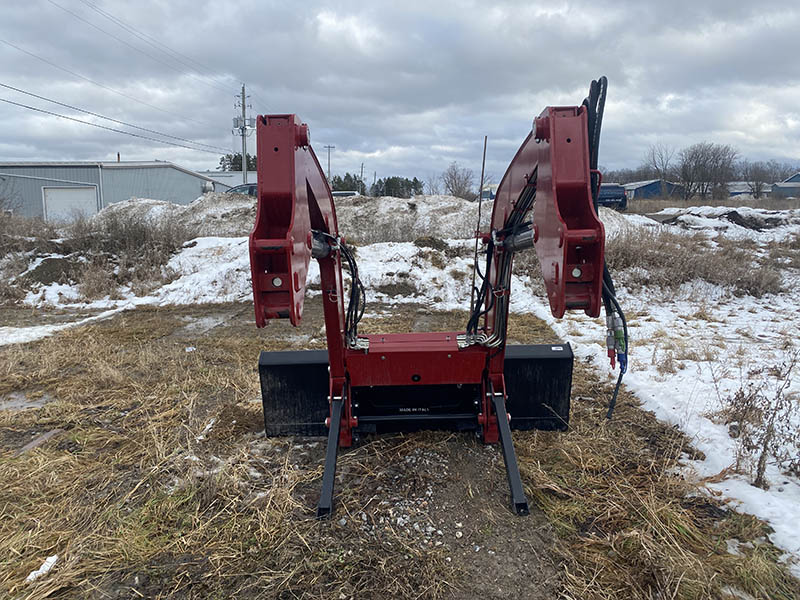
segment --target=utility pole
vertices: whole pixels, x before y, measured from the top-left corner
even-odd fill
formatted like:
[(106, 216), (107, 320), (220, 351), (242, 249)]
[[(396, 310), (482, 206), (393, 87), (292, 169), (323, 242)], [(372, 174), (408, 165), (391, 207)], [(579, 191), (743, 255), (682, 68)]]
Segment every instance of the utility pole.
[(330, 153), (332, 149), (336, 149), (334, 145), (325, 145), (324, 148), (327, 149), (328, 157), (328, 170), (327, 175), (329, 183), (330, 183), (331, 179), (330, 164)]
[(247, 174), (248, 170), (247, 159), (247, 144), (246, 142), (249, 131), (253, 129), (255, 125), (254, 119), (247, 120), (246, 111), (248, 107), (245, 84), (242, 84), (241, 95), (237, 97), (237, 101), (233, 108), (241, 108), (241, 116), (233, 118), (233, 129), (232, 133), (235, 135), (240, 135), (242, 139), (242, 154), (241, 167), (243, 178), (243, 183), (247, 184)]
[(246, 115), (246, 100), (245, 85), (243, 82), (241, 92), (241, 107), (242, 111), (241, 120), (242, 118), (241, 126), (242, 148), (242, 164), (243, 184), (247, 184), (247, 150), (246, 137), (247, 131), (246, 124), (247, 126)]
[(361, 194), (362, 192), (361, 188), (364, 184), (363, 183), (364, 163), (362, 161), (361, 166), (361, 168), (359, 180), (359, 188), (358, 193)]

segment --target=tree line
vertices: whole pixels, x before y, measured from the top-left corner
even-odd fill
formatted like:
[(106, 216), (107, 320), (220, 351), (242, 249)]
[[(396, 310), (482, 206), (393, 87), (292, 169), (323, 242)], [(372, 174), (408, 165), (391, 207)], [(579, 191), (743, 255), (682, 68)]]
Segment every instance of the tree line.
[(343, 176), (335, 175), (331, 177), (330, 185), (333, 191), (358, 191), (361, 195), (380, 196), (390, 196), (402, 198), (409, 198), (416, 195), (426, 194), (437, 195), (442, 193), (470, 200), (477, 199), (474, 173), (469, 169), (460, 167), (457, 162), (452, 162), (442, 174), (428, 176), (427, 181), (414, 177), (410, 179), (405, 177), (393, 176), (377, 179), (368, 188), (358, 175), (347, 173)]
[[(461, 167), (457, 162), (452, 162), (443, 173), (431, 175), (424, 180), (415, 177), (411, 178), (394, 176), (377, 179), (368, 187), (357, 174), (346, 172), (343, 176), (336, 174), (331, 177), (330, 184), (332, 191), (355, 191), (362, 195), (381, 196), (391, 196), (403, 198), (409, 198), (416, 195), (427, 194), (437, 195), (443, 193), (470, 200), (477, 200), (476, 179), (471, 169)], [(242, 171), (242, 157), (241, 153), (231, 153), (220, 157), (218, 171)], [(257, 168), (257, 156), (247, 153), (247, 169), (254, 172)], [(485, 183), (491, 183), (491, 178), (487, 178)]]
[[(624, 184), (633, 182), (657, 179), (679, 183), (682, 187), (681, 192), (684, 200), (697, 196), (704, 198), (724, 198), (728, 196), (727, 184), (732, 181), (746, 182), (750, 194), (756, 199), (764, 196), (770, 184), (782, 181), (800, 170), (797, 164), (773, 160), (765, 161), (751, 161), (741, 157), (736, 149), (730, 145), (707, 142), (700, 142), (679, 150), (661, 143), (650, 145), (639, 166), (634, 169), (602, 170), (604, 181)], [(666, 190), (662, 190), (662, 195), (666, 195)]]

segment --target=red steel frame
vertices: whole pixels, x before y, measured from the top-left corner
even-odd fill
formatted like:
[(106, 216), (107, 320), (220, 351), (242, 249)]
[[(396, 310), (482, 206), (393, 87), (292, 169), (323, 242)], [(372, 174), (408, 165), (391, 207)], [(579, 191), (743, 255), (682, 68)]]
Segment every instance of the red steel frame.
[[(594, 211), (591, 198), (586, 109), (582, 107), (548, 107), (535, 121), (534, 131), (524, 141), (499, 185), (492, 215), (491, 231), (502, 231), (514, 205), (538, 166), (537, 196), (534, 212), (535, 247), (540, 260), (552, 313), (560, 318), (566, 310), (582, 309), (591, 316), (599, 316), (602, 279), (604, 229)], [(310, 145), (307, 126), (294, 115), (270, 115), (257, 118), (258, 201), (255, 227), (250, 236), (251, 268), (257, 326), (262, 327), (272, 318), (288, 318), (296, 326), (301, 321), (311, 247), (312, 229), (339, 237), (333, 200), (327, 180)], [(344, 291), (339, 252), (333, 251), (319, 261), (330, 370), (330, 400), (344, 398), (340, 427), (339, 446), (350, 447), (358, 422), (352, 411), (348, 387), (447, 384), (482, 384), (483, 402), (477, 417), (485, 443), (497, 443), (499, 432), (491, 395), (505, 395), (503, 372), (505, 346), (489, 348), (477, 344), (460, 348), (456, 338), (464, 332), (414, 333), (359, 336), (369, 340), (369, 350), (347, 348), (345, 342)], [(494, 311), (487, 312), (483, 332), (493, 334)], [(495, 260), (506, 251), (501, 243), (495, 245)], [(499, 290), (495, 293), (510, 294), (510, 290)], [(493, 269), (489, 279), (498, 278)], [(491, 233), (482, 234), (487, 242)]]

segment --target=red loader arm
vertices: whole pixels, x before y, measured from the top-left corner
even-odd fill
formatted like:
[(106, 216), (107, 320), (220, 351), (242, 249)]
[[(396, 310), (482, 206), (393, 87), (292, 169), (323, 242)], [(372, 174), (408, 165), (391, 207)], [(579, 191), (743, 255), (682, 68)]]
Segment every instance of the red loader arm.
[(309, 144), (308, 126), (300, 122), (296, 115), (258, 116), (257, 125), (258, 186), (256, 221), (249, 240), (251, 270), (257, 326), (264, 327), (270, 318), (290, 318), (292, 325), (299, 325), (302, 316), (308, 267), (312, 254), (312, 229), (324, 232), (336, 237), (338, 230), (332, 199), (327, 181)]

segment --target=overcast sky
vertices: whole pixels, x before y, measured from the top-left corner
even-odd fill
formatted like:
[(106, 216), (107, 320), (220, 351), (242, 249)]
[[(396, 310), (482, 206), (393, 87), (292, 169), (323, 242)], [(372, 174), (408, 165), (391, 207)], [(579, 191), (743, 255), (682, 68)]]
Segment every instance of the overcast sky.
[[(479, 173), (483, 135), (489, 136), (487, 168), (497, 181), (538, 114), (547, 105), (580, 104), (593, 77), (608, 75), (609, 89), (599, 160), (606, 168), (636, 167), (649, 145), (660, 142), (679, 148), (701, 140), (733, 144), (745, 158), (800, 162), (800, 3), (795, 0), (750, 2), (693, 0), (602, 2), (455, 2), (406, 0), (402, 2), (304, 2), (169, 0), (3, 0), (0, 27), (0, 83), (159, 132), (230, 150), (241, 148), (230, 132), (236, 92), (246, 82), (253, 114), (296, 112), (310, 127), (312, 143), (324, 166), (327, 157), (322, 145), (333, 144), (332, 172), (358, 171), (363, 161), (366, 174), (430, 177), (455, 160)], [(194, 169), (216, 169), (221, 151), (198, 152), (104, 131), (0, 102), (0, 160), (114, 160), (118, 151), (124, 160), (169, 160)], [(98, 118), (0, 87), (0, 98), (151, 136)], [(106, 87), (96, 85), (53, 66), (65, 68)], [(132, 28), (136, 35), (93, 8)], [(53, 63), (47, 64), (7, 43)]]

